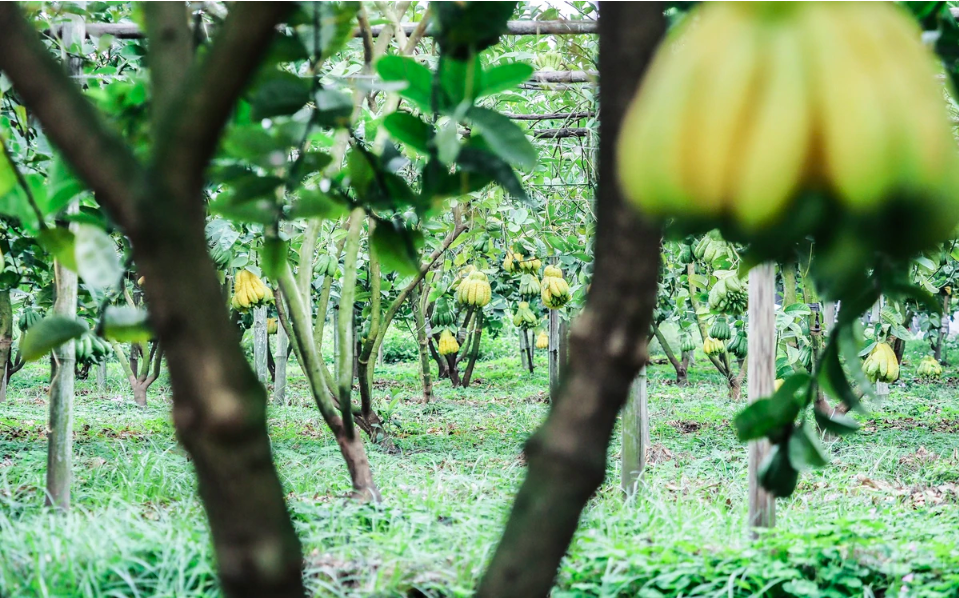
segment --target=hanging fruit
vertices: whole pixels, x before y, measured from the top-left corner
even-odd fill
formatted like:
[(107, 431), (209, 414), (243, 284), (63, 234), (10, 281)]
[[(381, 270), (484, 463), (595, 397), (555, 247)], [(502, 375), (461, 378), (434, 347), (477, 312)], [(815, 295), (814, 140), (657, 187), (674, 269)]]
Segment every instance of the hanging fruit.
[(550, 265), (545, 268), (541, 285), (541, 298), (545, 306), (550, 309), (559, 309), (568, 303), (571, 298), (571, 294), (569, 286), (563, 277), (562, 270), (555, 266)]
[(517, 304), (517, 308), (513, 318), (513, 323), (515, 327), (525, 330), (533, 328), (537, 325), (538, 319), (531, 309), (529, 303), (524, 301)]
[(925, 356), (920, 362), (917, 371), (919, 377), (923, 379), (938, 379), (942, 374), (942, 366), (933, 356)]
[(873, 349), (868, 356), (863, 364), (863, 371), (870, 380), (874, 382), (883, 382), (890, 383), (896, 381), (899, 377), (899, 364), (895, 354), (890, 345), (884, 342), (879, 342)]
[(728, 340), (731, 336), (731, 331), (728, 323), (725, 317), (717, 317), (714, 321), (709, 330), (709, 336), (719, 340)]
[(647, 215), (676, 219), (679, 228), (704, 230), (718, 226), (727, 239), (747, 243), (756, 261), (786, 256), (798, 240), (815, 239), (818, 277), (839, 297), (860, 285), (862, 273), (875, 261), (875, 252), (897, 260), (949, 238), (959, 219), (959, 160), (932, 54), (921, 43), (921, 32), (901, 7), (891, 3), (729, 3), (700, 3), (661, 47), (626, 115), (618, 137), (618, 174), (625, 195)]
[(481, 308), (488, 304), (491, 299), (491, 288), (486, 275), (482, 271), (474, 270), (462, 281), (457, 289), (456, 296), (457, 300), (460, 304), (474, 307)]
[(441, 355), (445, 355), (456, 354), (460, 348), (459, 344), (449, 329), (444, 329), (441, 333), (438, 345), (438, 353)]
[(541, 286), (540, 282), (534, 274), (527, 274), (522, 275), (519, 286), (519, 292), (521, 296), (529, 298), (539, 296), (541, 293)]
[(273, 298), (273, 293), (263, 282), (260, 278), (251, 272), (245, 269), (237, 272), (234, 283), (234, 292), (231, 302), (232, 307), (239, 311), (244, 311), (252, 307), (272, 302)]
[(278, 330), (278, 322), (277, 318), (267, 318), (266, 325), (267, 335), (273, 335), (277, 334)]
[(708, 336), (704, 341), (703, 348), (704, 353), (709, 356), (721, 354), (725, 351), (725, 346), (723, 342), (717, 339)]
[(709, 291), (708, 303), (711, 310), (732, 315), (739, 315), (745, 312), (748, 306), (748, 292), (746, 284), (739, 278), (737, 272), (725, 271), (717, 271), (713, 274), (718, 275), (718, 280)]
[(680, 350), (684, 353), (696, 350), (696, 344), (691, 334), (685, 333), (681, 335), (680, 344)]
[(455, 310), (448, 298), (445, 295), (438, 298), (435, 304), (431, 318), (431, 322), (434, 327), (440, 328), (453, 326), (456, 318)]
[(537, 349), (541, 349), (541, 350), (549, 348), (549, 338), (546, 332), (542, 331), (537, 336), (535, 345)]

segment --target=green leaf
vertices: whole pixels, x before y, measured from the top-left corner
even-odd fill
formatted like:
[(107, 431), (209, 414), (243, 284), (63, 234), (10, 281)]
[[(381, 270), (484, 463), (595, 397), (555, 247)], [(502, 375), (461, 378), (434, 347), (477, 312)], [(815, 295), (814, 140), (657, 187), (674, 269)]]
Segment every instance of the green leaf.
[(840, 351), (844, 355), (847, 367), (861, 390), (871, 394), (875, 391), (862, 370), (857, 347), (851, 328), (836, 328), (817, 365), (819, 382), (825, 388), (827, 393), (838, 398), (849, 407), (865, 413), (859, 397), (852, 388), (846, 377), (839, 359)]
[(72, 271), (77, 272), (77, 265), (75, 255), (75, 237), (73, 233), (66, 228), (58, 227), (50, 227), (42, 230), (38, 232), (37, 238), (41, 246), (65, 267)]
[(484, 139), (491, 149), (499, 156), (511, 164), (520, 168), (531, 169), (536, 165), (537, 157), (537, 152), (523, 131), (515, 122), (493, 110), (480, 107), (472, 107), (468, 113), (468, 117), (473, 124), (481, 127)]
[(288, 242), (277, 238), (266, 238), (260, 251), (261, 259), (261, 265), (265, 276), (275, 279), (278, 278), (287, 260), (289, 248)]
[(804, 373), (797, 373), (785, 379), (781, 387), (770, 397), (755, 401), (741, 411), (734, 420), (738, 438), (742, 441), (753, 440), (770, 436), (787, 426), (791, 426), (802, 407), (801, 402), (795, 398), (797, 394), (806, 390), (811, 382), (811, 376)]
[(482, 97), (490, 95), (513, 88), (529, 80), (534, 72), (534, 68), (530, 65), (525, 63), (515, 62), (513, 63), (498, 65), (484, 71), (482, 88), (478, 97)]
[(456, 121), (472, 106), (482, 87), (482, 77), (483, 71), (478, 55), (468, 61), (448, 60), (441, 60), (438, 66), (440, 85), (443, 92), (444, 102), (440, 108), (443, 113), (453, 116)]
[(230, 183), (230, 189), (220, 196), (234, 205), (238, 205), (252, 200), (263, 199), (275, 201), (277, 188), (284, 184), (283, 180), (275, 176), (259, 176), (251, 173), (235, 179)]
[(419, 255), (417, 247), (422, 241), (422, 234), (417, 231), (411, 230), (403, 226), (401, 222), (378, 220), (372, 238), (372, 245), (384, 269), (390, 271), (394, 271), (403, 276), (413, 276), (420, 270)]
[(436, 19), (434, 37), (444, 55), (459, 60), (463, 60), (497, 43), (499, 36), (507, 33), (507, 22), (515, 10), (517, 2), (439, 2), (431, 5)]
[(20, 351), (25, 361), (35, 361), (65, 343), (80, 336), (89, 328), (77, 320), (54, 314), (44, 318), (29, 328), (20, 344)]
[(208, 204), (211, 213), (220, 215), (234, 222), (256, 223), (261, 224), (271, 224), (275, 221), (277, 214), (277, 208), (274, 202), (264, 199), (249, 201), (237, 205), (231, 202), (224, 193)]
[(291, 215), (293, 219), (306, 218), (312, 218), (329, 219), (338, 218), (346, 214), (346, 207), (318, 189), (302, 189), (298, 192), (296, 203), (292, 206)]
[(433, 128), (419, 118), (404, 112), (395, 112), (384, 118), (383, 125), (394, 139), (409, 146), (418, 151), (425, 154), (429, 152), (429, 143), (433, 136)]
[(792, 304), (783, 308), (784, 313), (795, 317), (806, 316), (810, 315), (811, 311), (806, 303), (801, 302)]
[(499, 184), (512, 196), (521, 201), (531, 204), (530, 199), (510, 165), (495, 155), (485, 150), (467, 146), (461, 149), (456, 161), (457, 165), (465, 171), (485, 175)]
[(145, 342), (150, 340), (153, 336), (148, 325), (148, 316), (147, 311), (130, 306), (108, 306), (104, 312), (102, 324), (103, 335), (106, 339), (121, 342)]
[(291, 115), (303, 108), (309, 100), (311, 82), (286, 71), (275, 70), (254, 88), (250, 102), (252, 106), (252, 119), (257, 120), (278, 116)]
[(846, 415), (837, 413), (830, 415), (823, 412), (818, 409), (814, 409), (814, 413), (817, 424), (823, 429), (838, 436), (843, 436), (855, 433), (859, 428), (859, 424), (853, 419)]
[(49, 191), (47, 196), (42, 204), (38, 202), (38, 205), (45, 216), (55, 214), (66, 207), (74, 198), (85, 190), (85, 186), (73, 173), (65, 161), (57, 154), (51, 165), (48, 183)]
[(0, 152), (0, 198), (11, 192), (17, 184), (16, 176), (14, 166), (7, 158), (4, 152)]
[(74, 246), (77, 272), (87, 286), (95, 289), (102, 290), (117, 286), (122, 276), (123, 271), (114, 240), (108, 234), (98, 227), (86, 224), (81, 224), (76, 227)]
[(802, 472), (820, 468), (828, 464), (828, 459), (824, 453), (818, 439), (807, 423), (797, 426), (790, 437), (788, 444), (789, 461), (794, 468)]
[(379, 59), (376, 64), (377, 73), (383, 80), (392, 82), (401, 81), (407, 83), (406, 87), (398, 92), (400, 96), (410, 101), (422, 112), (432, 112), (431, 98), (432, 94), (432, 74), (430, 70), (412, 58), (392, 55), (388, 55)]
[(333, 128), (344, 128), (350, 126), (354, 107), (352, 98), (344, 92), (332, 89), (320, 89), (315, 96), (317, 110), (316, 115), (317, 123), (321, 126)]
[(761, 464), (758, 477), (761, 485), (775, 497), (786, 497), (792, 494), (798, 482), (798, 472), (789, 462), (788, 451), (781, 450), (781, 445), (773, 445), (765, 461)]

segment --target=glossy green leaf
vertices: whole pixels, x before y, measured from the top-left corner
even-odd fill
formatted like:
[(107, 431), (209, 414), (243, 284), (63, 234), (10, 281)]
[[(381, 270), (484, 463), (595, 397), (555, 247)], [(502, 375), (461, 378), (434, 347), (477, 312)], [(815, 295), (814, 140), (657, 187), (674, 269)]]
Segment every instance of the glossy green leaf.
[(398, 92), (400, 96), (412, 102), (422, 112), (432, 112), (431, 100), (432, 96), (432, 74), (430, 70), (412, 58), (393, 55), (381, 57), (376, 63), (376, 71), (383, 80), (392, 82), (401, 81), (406, 83), (406, 87)]
[(291, 115), (303, 108), (309, 100), (311, 83), (308, 79), (304, 79), (286, 71), (275, 70), (254, 88), (250, 101), (252, 108), (252, 117), (256, 120), (278, 116), (286, 116)]
[(530, 65), (525, 63), (515, 62), (495, 66), (484, 71), (481, 91), (479, 97), (490, 95), (513, 88), (529, 80), (534, 72), (534, 68)]
[(781, 387), (770, 397), (757, 400), (746, 407), (736, 416), (734, 423), (738, 438), (742, 441), (753, 440), (766, 437), (787, 426), (792, 424), (802, 408), (802, 404), (795, 395), (805, 392), (811, 382), (811, 377), (804, 373), (797, 373), (785, 379)]
[(77, 320), (58, 315), (49, 315), (29, 328), (20, 344), (20, 351), (25, 361), (35, 361), (65, 343), (80, 336), (88, 330), (87, 326)]
[(765, 461), (761, 464), (758, 477), (761, 485), (775, 497), (786, 497), (792, 494), (798, 482), (798, 471), (790, 464), (788, 451), (782, 450), (781, 445), (773, 445)]
[(393, 138), (424, 154), (429, 152), (429, 143), (433, 136), (433, 127), (410, 113), (400, 112), (395, 112), (384, 118), (383, 125)]

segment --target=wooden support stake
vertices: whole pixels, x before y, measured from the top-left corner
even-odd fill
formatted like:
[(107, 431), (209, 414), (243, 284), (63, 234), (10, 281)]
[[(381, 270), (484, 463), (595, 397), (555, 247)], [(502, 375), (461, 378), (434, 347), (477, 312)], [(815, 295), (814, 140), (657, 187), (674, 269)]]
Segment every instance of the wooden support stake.
[(282, 325), (278, 325), (276, 335), (276, 353), (274, 358), (275, 366), (275, 377), (273, 395), (273, 403), (279, 405), (285, 405), (287, 400), (286, 396), (287, 378), (287, 370), (289, 359), (289, 338), (286, 333), (285, 329)]
[(253, 331), (254, 369), (256, 375), (260, 382), (265, 384), (269, 376), (267, 364), (267, 347), (268, 337), (266, 327), (266, 306), (255, 307), (253, 311), (254, 320)]
[[(748, 401), (753, 402), (770, 395), (774, 392), (776, 347), (775, 312), (775, 279), (774, 268), (771, 263), (765, 263), (753, 268), (749, 274), (748, 321)], [(775, 526), (775, 498), (760, 486), (758, 478), (759, 469), (770, 449), (768, 440), (751, 441), (748, 448), (749, 526), (754, 527), (764, 527), (771, 528)]]
[(549, 387), (550, 402), (554, 401), (559, 397), (560, 383), (560, 362), (559, 353), (560, 337), (559, 333), (561, 314), (556, 309), (550, 309), (548, 315), (549, 329), (548, 336), (549, 340), (548, 353)]
[(621, 486), (626, 495), (632, 495), (636, 491), (647, 461), (647, 453), (650, 443), (650, 427), (648, 409), (647, 377), (646, 366), (643, 366), (633, 383), (631, 387), (628, 400), (623, 412), (622, 449), (622, 467)]

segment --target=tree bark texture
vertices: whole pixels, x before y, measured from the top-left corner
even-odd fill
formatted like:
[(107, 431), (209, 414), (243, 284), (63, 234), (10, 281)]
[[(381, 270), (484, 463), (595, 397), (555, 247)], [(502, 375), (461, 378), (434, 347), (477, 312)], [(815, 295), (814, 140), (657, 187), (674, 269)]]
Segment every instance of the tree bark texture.
[[(153, 101), (152, 108), (165, 117), (155, 132), (151, 163), (142, 164), (62, 71), (14, 3), (0, 4), (0, 66), (50, 138), (132, 242), (134, 261), (144, 276), (152, 328), (166, 350), (173, 392), (173, 418), (179, 439), (190, 454), (198, 477), (198, 487), (209, 521), (223, 592), (229, 598), (260, 597), (303, 598), (302, 556), (272, 457), (266, 426), (266, 394), (242, 353), (236, 331), (224, 306), (214, 264), (208, 255), (204, 227), (203, 175), (235, 103), (267, 49), (288, 4), (253, 2), (234, 6), (202, 61), (187, 68), (151, 72), (155, 90), (160, 76), (172, 77), (161, 86), (176, 91), (166, 96), (169, 106)], [(164, 44), (151, 47), (151, 62), (162, 59), (157, 53), (174, 42), (191, 44), (187, 26), (164, 30)]]
[[(47, 490), (46, 505), (66, 510), (70, 508), (73, 434), (73, 404), (75, 392), (75, 342), (71, 340), (54, 350), (53, 355), (55, 369), (50, 388), (50, 410), (47, 470)], [(76, 318), (78, 281), (76, 273), (63, 266), (59, 261), (55, 261), (54, 268), (56, 291), (56, 299), (53, 310), (56, 314), (72, 319)]]
[(624, 113), (666, 28), (661, 3), (623, 3), (602, 3), (599, 22), (599, 55), (601, 88), (599, 176), (595, 246), (595, 271), (585, 308), (571, 328), (568, 365), (558, 401), (553, 402), (547, 420), (528, 441), (525, 452), (529, 465), (526, 477), (516, 497), (507, 526), (476, 594), (480, 598), (535, 598), (548, 596), (559, 564), (566, 551), (586, 503), (604, 480), (607, 452), (619, 410), (624, 406), (632, 382), (647, 358), (646, 340), (656, 299), (661, 234), (658, 228), (646, 223), (624, 199), (617, 184), (615, 146)]

